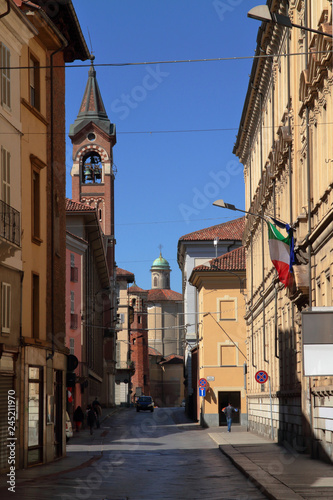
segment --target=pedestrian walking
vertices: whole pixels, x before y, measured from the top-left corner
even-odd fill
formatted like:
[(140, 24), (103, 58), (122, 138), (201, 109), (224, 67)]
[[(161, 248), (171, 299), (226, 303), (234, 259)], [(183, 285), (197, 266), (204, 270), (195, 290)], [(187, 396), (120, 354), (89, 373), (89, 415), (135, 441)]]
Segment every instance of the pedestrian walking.
[(74, 411), (73, 418), (75, 424), (76, 430), (76, 432), (79, 432), (81, 426), (84, 420), (84, 414), (82, 409), (81, 406), (77, 406), (76, 410)]
[(96, 426), (98, 430), (100, 427), (100, 417), (102, 413), (101, 407), (97, 398), (98, 397), (96, 397), (92, 404), (92, 407), (95, 414), (96, 420)]
[(226, 416), (228, 432), (231, 432), (232, 419), (233, 413), (238, 411), (238, 409), (234, 408), (231, 404), (230, 402), (229, 402), (227, 407), (222, 408), (222, 412), (224, 412)]
[(88, 405), (87, 410), (87, 423), (90, 429), (90, 433), (92, 436), (93, 432), (93, 428), (96, 420), (95, 413), (92, 407), (92, 405)]

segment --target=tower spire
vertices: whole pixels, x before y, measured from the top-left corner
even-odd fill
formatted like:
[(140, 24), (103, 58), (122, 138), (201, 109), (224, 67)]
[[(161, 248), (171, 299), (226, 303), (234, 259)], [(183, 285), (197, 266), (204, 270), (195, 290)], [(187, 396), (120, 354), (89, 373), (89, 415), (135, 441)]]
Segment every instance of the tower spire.
[(75, 121), (71, 126), (69, 136), (71, 137), (75, 135), (90, 122), (94, 122), (98, 126), (105, 132), (110, 135), (115, 135), (114, 125), (110, 121), (107, 115), (99, 87), (96, 77), (96, 72), (94, 64), (95, 55), (90, 55), (91, 65), (88, 74), (88, 79), (79, 111), (78, 115)]

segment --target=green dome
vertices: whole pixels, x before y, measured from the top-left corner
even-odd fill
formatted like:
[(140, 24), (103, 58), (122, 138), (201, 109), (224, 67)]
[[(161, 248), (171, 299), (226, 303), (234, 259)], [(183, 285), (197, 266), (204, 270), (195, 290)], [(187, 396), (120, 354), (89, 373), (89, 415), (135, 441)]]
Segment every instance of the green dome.
[(170, 269), (170, 266), (167, 260), (162, 257), (161, 252), (159, 258), (155, 259), (152, 265), (152, 268), (159, 268)]

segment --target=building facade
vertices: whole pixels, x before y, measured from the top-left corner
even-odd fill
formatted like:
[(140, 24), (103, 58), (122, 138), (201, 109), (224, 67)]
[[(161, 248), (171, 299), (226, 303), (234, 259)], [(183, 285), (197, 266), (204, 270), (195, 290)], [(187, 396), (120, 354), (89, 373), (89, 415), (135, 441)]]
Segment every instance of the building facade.
[(131, 395), (132, 385), (131, 381), (133, 373), (133, 364), (131, 358), (131, 348), (130, 325), (133, 321), (134, 317), (134, 310), (130, 304), (128, 290), (129, 284), (134, 283), (134, 274), (123, 269), (117, 267), (117, 286), (118, 308), (117, 334), (116, 357), (115, 405), (129, 405), (131, 402)]
[[(233, 419), (234, 423), (247, 424), (246, 385), (246, 367), (247, 363), (246, 338), (246, 326), (244, 318), (246, 296), (245, 247), (240, 247), (209, 262), (209, 265), (196, 266), (193, 270), (189, 279), (191, 284), (197, 288), (198, 292), (199, 337), (196, 356), (198, 357), (195, 389), (197, 395), (196, 418), (205, 426), (217, 426), (226, 425), (226, 418), (222, 410), (230, 402), (232, 406), (238, 409)], [(205, 389), (205, 395), (200, 391), (198, 381), (204, 378), (208, 383)]]
[(103, 376), (104, 382), (101, 402), (109, 407), (115, 404), (114, 390), (115, 386), (116, 360), (116, 334), (117, 312), (115, 250), (114, 213), (114, 190), (115, 168), (113, 162), (113, 147), (116, 142), (116, 134), (115, 125), (111, 123), (106, 113), (96, 76), (96, 72), (93, 63), (94, 57), (91, 57), (91, 66), (88, 73), (88, 78), (77, 118), (70, 128), (69, 136), (73, 145), (73, 165), (71, 170), (72, 182), (72, 200), (91, 206), (96, 211), (102, 234), (109, 274), (108, 295), (109, 305), (104, 308), (104, 320), (109, 330), (102, 343), (104, 354), (103, 368), (104, 372)]
[[(332, 306), (332, 192), (333, 174), (332, 123), (333, 109), (332, 38), (326, 37), (326, 33), (332, 35), (332, 2), (324, 0), (272, 1), (267, 2), (270, 11), (289, 16), (293, 23), (304, 26), (304, 30), (296, 28), (288, 29), (276, 24), (263, 22), (258, 31), (256, 55), (268, 55), (254, 60), (239, 131), (234, 151), (244, 165), (246, 210), (259, 216), (247, 216), (244, 241), (247, 251), (247, 266), (248, 295), (246, 316), (248, 343), (248, 414), (250, 429), (269, 436), (276, 440), (288, 442), (312, 453), (314, 457), (333, 459), (333, 408), (332, 404), (333, 386), (332, 370), (307, 376), (304, 370), (304, 331), (303, 327), (304, 311), (311, 312), (313, 307), (328, 308)], [(293, 225), (294, 230), (296, 263), (293, 282), (286, 288), (279, 281), (269, 256), (267, 226), (260, 217), (269, 215)], [(270, 412), (269, 384), (257, 384), (254, 373), (264, 369), (270, 377), (272, 396), (272, 419)], [(319, 341), (320, 328), (311, 334)], [(319, 35), (306, 29), (319, 30)]]
[[(96, 209), (82, 203), (67, 200), (66, 209), (66, 218), (67, 230), (75, 239), (77, 249), (79, 241), (81, 252), (74, 252), (73, 241), (68, 243), (70, 258), (74, 260), (72, 269), (72, 260), (67, 270), (67, 316), (66, 345), (70, 349), (72, 343), (74, 350), (80, 351), (79, 365), (75, 370), (77, 376), (74, 385), (74, 396), (80, 389), (81, 393), (81, 404), (85, 407), (97, 397), (102, 404), (107, 404), (105, 393), (109, 382), (105, 379), (104, 364), (104, 339), (108, 339), (109, 329), (107, 312), (110, 306), (109, 295), (109, 272), (103, 238)], [(79, 268), (79, 259), (82, 251), (82, 273), (76, 277), (79, 281), (75, 283), (76, 275), (75, 267)], [(75, 398), (71, 405), (67, 405), (70, 415), (78, 404)], [(113, 397), (113, 388), (110, 388), (110, 398)], [(81, 287), (77, 286), (80, 280)]]
[(192, 384), (192, 351), (196, 348), (198, 341), (198, 323), (202, 318), (198, 318), (197, 297), (197, 289), (189, 281), (193, 268), (199, 265), (206, 264), (213, 258), (228, 252), (241, 246), (244, 228), (244, 218), (240, 218), (235, 220), (209, 227), (184, 235), (179, 239), (178, 244), (177, 261), (182, 272), (183, 296), (183, 309), (184, 325), (186, 325), (184, 357), (185, 371), (186, 407), (188, 415), (192, 418), (196, 419), (196, 399), (195, 388)]

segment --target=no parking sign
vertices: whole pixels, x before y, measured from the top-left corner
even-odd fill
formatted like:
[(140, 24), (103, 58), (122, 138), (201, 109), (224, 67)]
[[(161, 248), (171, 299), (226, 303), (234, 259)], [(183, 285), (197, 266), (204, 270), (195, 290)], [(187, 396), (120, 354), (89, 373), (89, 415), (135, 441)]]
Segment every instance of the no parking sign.
[(255, 379), (258, 383), (262, 384), (268, 381), (268, 375), (266, 371), (261, 370), (255, 373)]

